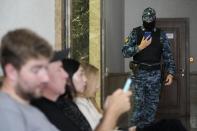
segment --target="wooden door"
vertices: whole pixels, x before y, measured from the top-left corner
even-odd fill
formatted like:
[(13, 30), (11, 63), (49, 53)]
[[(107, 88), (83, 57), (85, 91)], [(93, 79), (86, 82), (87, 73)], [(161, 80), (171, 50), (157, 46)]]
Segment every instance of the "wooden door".
[(189, 26), (188, 23), (188, 19), (184, 18), (179, 18), (177, 19), (173, 18), (165, 19), (167, 18), (162, 18), (157, 20), (157, 26), (166, 32), (168, 37), (170, 41), (173, 54), (175, 60), (176, 68), (176, 75), (174, 81), (172, 85), (168, 87), (163, 86), (160, 99), (160, 102), (157, 114), (157, 118), (176, 118), (182, 120), (183, 124), (189, 129), (189, 114), (190, 110), (189, 105), (189, 60), (189, 43), (188, 41), (189, 37), (188, 30)]

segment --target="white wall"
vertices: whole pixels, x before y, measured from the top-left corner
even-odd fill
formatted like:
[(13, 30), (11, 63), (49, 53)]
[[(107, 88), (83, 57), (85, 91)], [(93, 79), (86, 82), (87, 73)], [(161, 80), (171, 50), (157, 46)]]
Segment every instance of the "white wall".
[(53, 45), (54, 45), (55, 39), (55, 0), (0, 0), (0, 40), (4, 34), (9, 30), (12, 30), (16, 28), (22, 28), (20, 27), (28, 28), (33, 30), (42, 36), (46, 39)]
[[(193, 56), (194, 58), (194, 63), (190, 65), (190, 71), (197, 71), (197, 50), (196, 52), (197, 47), (197, 43), (196, 41), (197, 35), (196, 31), (197, 31), (197, 7), (196, 9), (197, 4), (197, 0), (125, 0), (125, 36), (127, 36), (132, 29), (133, 28), (137, 26), (142, 25), (142, 21), (141, 18), (143, 10), (148, 7), (151, 7), (155, 9), (157, 14), (157, 17), (164, 18), (176, 18), (185, 17), (189, 18), (190, 26), (190, 56)], [(125, 63), (125, 71), (128, 71), (128, 60), (126, 60)]]
[(104, 44), (105, 52), (105, 66), (106, 70), (110, 73), (117, 73), (124, 72), (124, 60), (121, 51), (123, 41), (124, 37), (124, 0), (105, 0), (103, 10), (104, 8), (104, 14), (103, 18), (104, 20), (105, 40)]
[[(27, 28), (33, 30), (46, 39), (54, 46), (55, 40), (55, 0), (0, 0), (0, 41), (2, 37), (8, 30), (12, 30), (18, 28)], [(2, 75), (2, 72), (0, 68), (0, 75)]]

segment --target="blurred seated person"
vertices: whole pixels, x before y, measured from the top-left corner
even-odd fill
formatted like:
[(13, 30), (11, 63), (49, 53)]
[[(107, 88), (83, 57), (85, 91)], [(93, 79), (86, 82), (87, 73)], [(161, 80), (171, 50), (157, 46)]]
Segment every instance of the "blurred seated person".
[(17, 30), (10, 31), (2, 38), (1, 45), (1, 51), (0, 51), (2, 70), (3, 68), (4, 77), (0, 91), (0, 131), (58, 131), (57, 128), (48, 121), (44, 114), (34, 107), (29, 104), (32, 99), (36, 98), (41, 97), (42, 91), (49, 79), (47, 70), (48, 64), (52, 55), (52, 48), (46, 40), (30, 30), (26, 29), (15, 29)]
[[(89, 124), (83, 115), (80, 111), (75, 103), (72, 98), (73, 98), (74, 92), (72, 92), (72, 85), (70, 85), (75, 83), (82, 92), (86, 84), (85, 79), (82, 72), (82, 68), (79, 63), (75, 64), (67, 63), (68, 59), (65, 59), (66, 55), (62, 51), (54, 52), (54, 56), (49, 65), (48, 68), (49, 77), (50, 81), (46, 84), (46, 88), (44, 88), (43, 93), (43, 98), (33, 101), (32, 104), (40, 109), (47, 117), (59, 130), (64, 131), (88, 131), (92, 130)], [(121, 89), (117, 90), (111, 95), (107, 98), (107, 102), (103, 119), (100, 122), (95, 131), (107, 131), (112, 130), (115, 126), (120, 115), (130, 109), (130, 105), (129, 98), (132, 92), (124, 93)], [(73, 77), (75, 82), (73, 82), (69, 73), (65, 69), (65, 65), (75, 69), (73, 72)], [(70, 86), (71, 88), (65, 88), (65, 85)], [(80, 87), (77, 83), (83, 84)], [(120, 107), (116, 107), (116, 105), (120, 105)], [(82, 81), (77, 80), (83, 80)], [(121, 103), (124, 102), (124, 104)]]
[(86, 118), (90, 125), (93, 130), (94, 130), (99, 123), (101, 118), (102, 118), (102, 111), (99, 107), (96, 101), (96, 93), (100, 88), (99, 73), (99, 69), (92, 65), (88, 63), (82, 63), (82, 66), (84, 70), (85, 76), (87, 77), (86, 86), (85, 90), (81, 93), (76, 93), (78, 94), (75, 98), (74, 100), (80, 110)]

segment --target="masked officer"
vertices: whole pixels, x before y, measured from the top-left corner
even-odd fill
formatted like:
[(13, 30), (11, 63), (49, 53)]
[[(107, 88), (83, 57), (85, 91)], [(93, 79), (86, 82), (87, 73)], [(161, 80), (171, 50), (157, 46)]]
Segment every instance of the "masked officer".
[(123, 56), (126, 58), (133, 57), (133, 61), (131, 65), (134, 63), (137, 67), (137, 72), (134, 74), (136, 81), (137, 86), (134, 90), (135, 94), (134, 95), (134, 108), (130, 120), (130, 125), (135, 125), (139, 128), (142, 128), (151, 124), (154, 120), (157, 108), (159, 102), (159, 98), (161, 87), (161, 62), (167, 75), (164, 80), (165, 85), (171, 85), (173, 80), (173, 76), (175, 75), (175, 65), (170, 47), (170, 44), (166, 35), (161, 29), (155, 27), (156, 19), (156, 14), (155, 10), (149, 7), (145, 9), (142, 16), (143, 26), (141, 26), (134, 28), (128, 37), (126, 42), (122, 49)]

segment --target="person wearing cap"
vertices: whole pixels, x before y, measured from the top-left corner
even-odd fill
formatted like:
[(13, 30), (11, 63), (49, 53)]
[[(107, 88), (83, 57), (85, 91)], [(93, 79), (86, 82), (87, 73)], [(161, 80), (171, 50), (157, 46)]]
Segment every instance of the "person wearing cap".
[(43, 97), (42, 97), (31, 102), (31, 104), (39, 109), (46, 115), (50, 122), (54, 124), (59, 130), (64, 131), (70, 130), (75, 131), (79, 130), (78, 129), (73, 122), (71, 122), (69, 118), (65, 116), (63, 111), (59, 106), (57, 102), (58, 98), (65, 93), (66, 90), (65, 85), (67, 84), (68, 78), (68, 73), (63, 69), (63, 65), (62, 61), (67, 58), (67, 51), (63, 50), (64, 51), (56, 51), (55, 50), (54, 55), (49, 65), (48, 66), (48, 72), (50, 81), (46, 84), (46, 88), (43, 91)]
[[(72, 82), (68, 79), (70, 73), (74, 75), (75, 72), (79, 70), (80, 64), (79, 62), (75, 61), (71, 63), (64, 62), (69, 60), (70, 59), (66, 59), (67, 53), (66, 51), (56, 51), (48, 67), (49, 81), (43, 91), (43, 97), (33, 101), (30, 103), (39, 109), (46, 115), (50, 122), (54, 124), (59, 130), (64, 131), (91, 131), (91, 128), (89, 124), (83, 115), (80, 111), (77, 106), (72, 100), (68, 99), (63, 99), (65, 93), (69, 94), (69, 89), (65, 88), (65, 86)], [(130, 104), (129, 97), (131, 96), (131, 92), (125, 93), (121, 90), (119, 90), (121, 89), (117, 90), (107, 99), (107, 103), (105, 111), (106, 112), (103, 118), (95, 131), (108, 131), (113, 129), (116, 125), (117, 120), (121, 114), (129, 110), (130, 108)], [(66, 66), (70, 69), (68, 73), (63, 67), (67, 64)], [(78, 90), (82, 91), (84, 90), (84, 86), (77, 85), (81, 88)], [(115, 109), (116, 105), (121, 105), (120, 107), (116, 108)], [(81, 76), (81, 73), (78, 75), (77, 76)], [(124, 102), (124, 105), (121, 103)]]
[(133, 61), (130, 63), (131, 67), (135, 67), (134, 74), (135, 81), (137, 86), (135, 86), (134, 92), (134, 106), (132, 114), (130, 120), (130, 125), (135, 125), (140, 128), (142, 128), (149, 125), (155, 120), (155, 116), (158, 106), (162, 80), (161, 75), (161, 62), (167, 75), (164, 80), (165, 85), (167, 86), (171, 85), (173, 81), (173, 77), (175, 76), (175, 63), (172, 54), (169, 41), (164, 31), (163, 31), (155, 26), (156, 22), (156, 13), (153, 8), (147, 7), (143, 12), (142, 17), (143, 25), (138, 27), (134, 28), (129, 35), (122, 49), (122, 53), (125, 58), (133, 57)]
[(32, 99), (40, 97), (45, 86), (49, 79), (47, 71), (47, 67), (52, 55), (52, 48), (47, 41), (42, 38), (35, 33), (27, 29), (17, 29), (8, 32), (2, 39), (1, 44), (1, 63), (4, 75), (2, 86), (0, 92), (0, 130), (3, 131), (58, 131), (58, 129), (48, 121), (44, 114), (34, 107), (29, 104)]

